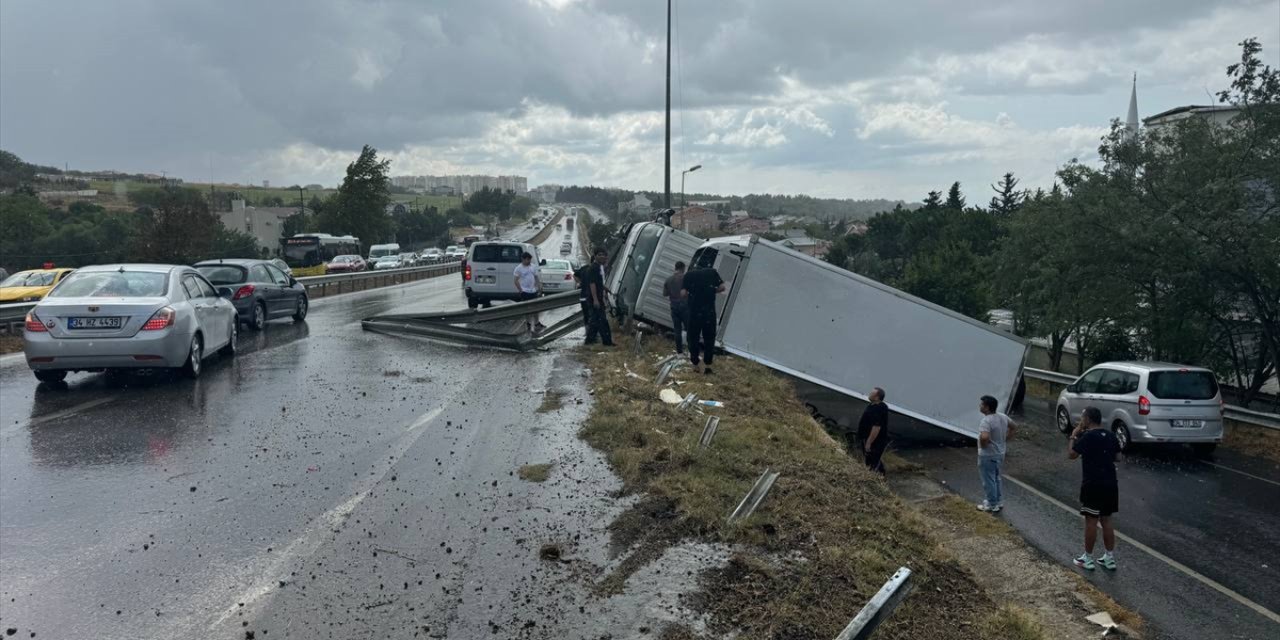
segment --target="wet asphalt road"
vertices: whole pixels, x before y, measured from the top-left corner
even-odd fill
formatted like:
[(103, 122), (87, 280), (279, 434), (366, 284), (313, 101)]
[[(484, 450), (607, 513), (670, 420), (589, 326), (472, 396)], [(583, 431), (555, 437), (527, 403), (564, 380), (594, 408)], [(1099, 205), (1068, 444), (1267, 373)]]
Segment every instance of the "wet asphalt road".
[[(1120, 510), (1115, 517), (1116, 530), (1151, 549), (1150, 553), (1121, 538), (1117, 543), (1118, 572), (1083, 572), (1089, 580), (1128, 607), (1144, 615), (1155, 638), (1280, 638), (1280, 623), (1187, 573), (1196, 573), (1274, 613), (1280, 611), (1280, 469), (1276, 464), (1221, 449), (1209, 462), (1199, 459), (1184, 447), (1139, 448), (1118, 465)], [(1067, 565), (1082, 551), (1083, 522), (1073, 511), (1078, 505), (1080, 465), (1066, 458), (1065, 436), (1058, 432), (1043, 400), (1028, 398), (1026, 412), (1018, 419), (1026, 427), (1010, 446), (1005, 472), (1012, 480), (1005, 483), (1006, 508), (1000, 515), (1050, 558)], [(910, 448), (899, 452), (970, 501), (982, 501), (982, 489), (976, 466), (976, 452), (970, 447)], [(1100, 536), (1094, 556), (1102, 552)]]
[[(622, 632), (657, 616), (661, 600), (621, 599), (606, 606), (589, 596), (589, 585), (609, 562), (606, 526), (625, 504), (613, 497), (618, 485), (599, 455), (575, 438), (589, 405), (580, 365), (564, 355), (572, 339), (531, 355), (478, 350), (362, 332), (358, 320), (379, 313), (461, 308), (465, 303), (457, 273), (412, 284), (316, 300), (306, 323), (272, 322), (264, 332), (241, 332), (241, 352), (234, 360), (212, 360), (198, 382), (149, 375), (110, 385), (101, 374), (73, 374), (65, 386), (37, 385), (21, 358), (0, 360), (0, 629), (17, 629), (17, 637), (71, 638), (566, 637), (612, 626)], [(525, 482), (516, 475), (521, 464), (555, 463), (546, 483)], [(565, 408), (536, 413), (547, 388), (565, 393)], [(544, 544), (559, 545), (564, 561), (540, 559)]]

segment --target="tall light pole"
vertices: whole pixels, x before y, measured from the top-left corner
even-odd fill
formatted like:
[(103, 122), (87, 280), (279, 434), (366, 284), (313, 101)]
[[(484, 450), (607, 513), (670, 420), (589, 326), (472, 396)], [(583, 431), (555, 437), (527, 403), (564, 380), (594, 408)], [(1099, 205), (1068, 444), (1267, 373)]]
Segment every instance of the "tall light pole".
[(682, 210), (687, 204), (685, 197), (685, 176), (702, 168), (702, 165), (698, 164), (686, 170), (682, 171), (681, 188), (681, 204)]
[(666, 79), (665, 122), (665, 151), (664, 174), (664, 205), (666, 209), (671, 209), (671, 186), (670, 182), (671, 170), (671, 82), (671, 39), (672, 1), (668, 0), (667, 5)]

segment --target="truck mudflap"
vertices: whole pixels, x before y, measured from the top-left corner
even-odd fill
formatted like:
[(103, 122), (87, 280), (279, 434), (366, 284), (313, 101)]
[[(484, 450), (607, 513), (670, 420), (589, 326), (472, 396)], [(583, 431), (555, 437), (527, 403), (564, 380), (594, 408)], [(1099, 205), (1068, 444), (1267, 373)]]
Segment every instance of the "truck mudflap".
[(362, 319), (362, 330), (393, 335), (415, 335), (457, 344), (483, 346), (525, 351), (540, 348), (582, 326), (582, 314), (573, 313), (536, 334), (529, 330), (525, 321), (526, 315), (579, 305), (578, 292), (569, 291), (524, 302), (501, 305), (490, 309), (464, 310), (427, 314), (388, 314)]

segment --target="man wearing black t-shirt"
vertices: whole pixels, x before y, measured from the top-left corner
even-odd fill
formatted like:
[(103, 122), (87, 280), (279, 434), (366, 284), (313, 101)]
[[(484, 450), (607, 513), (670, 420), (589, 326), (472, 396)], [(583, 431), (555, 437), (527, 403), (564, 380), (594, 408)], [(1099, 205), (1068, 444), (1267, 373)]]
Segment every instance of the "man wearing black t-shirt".
[(1097, 408), (1090, 406), (1083, 411), (1081, 421), (1070, 435), (1068, 457), (1073, 460), (1082, 457), (1082, 482), (1080, 494), (1081, 507), (1080, 512), (1085, 518), (1085, 549), (1082, 555), (1074, 559), (1075, 565), (1086, 570), (1094, 570), (1095, 564), (1092, 554), (1096, 540), (1098, 525), (1102, 527), (1105, 552), (1097, 561), (1104, 569), (1115, 570), (1117, 566), (1113, 554), (1115, 547), (1115, 537), (1111, 516), (1118, 511), (1118, 486), (1115, 463), (1119, 456), (1120, 447), (1116, 436), (1108, 429), (1101, 426), (1101, 413)]
[(859, 451), (854, 447), (860, 447), (865, 463), (869, 469), (884, 474), (885, 472), (881, 459), (889, 441), (888, 419), (889, 413), (887, 406), (884, 402), (885, 393), (882, 388), (876, 386), (868, 396), (869, 403), (860, 419), (856, 436), (856, 443), (849, 443), (851, 451)]
[(700, 363), (700, 355), (704, 354), (705, 366), (703, 373), (712, 374), (711, 365), (713, 360), (716, 335), (716, 295), (725, 291), (725, 285), (718, 272), (710, 266), (700, 266), (685, 274), (683, 281), (683, 290), (688, 303), (689, 319), (687, 334), (691, 362), (696, 369)]

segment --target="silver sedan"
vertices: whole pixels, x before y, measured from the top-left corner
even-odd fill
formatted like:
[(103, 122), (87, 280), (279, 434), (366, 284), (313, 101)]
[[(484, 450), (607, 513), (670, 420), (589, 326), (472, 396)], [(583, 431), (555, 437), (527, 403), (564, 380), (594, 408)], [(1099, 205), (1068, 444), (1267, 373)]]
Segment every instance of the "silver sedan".
[(70, 371), (134, 368), (164, 368), (180, 370), (191, 379), (200, 376), (203, 360), (216, 351), (232, 357), (235, 353), (238, 324), (236, 309), (228, 299), (230, 290), (220, 293), (195, 269), (185, 266), (141, 264), (122, 264), (83, 267), (66, 278), (26, 316), (23, 348), (27, 363), (41, 382), (62, 381)]

